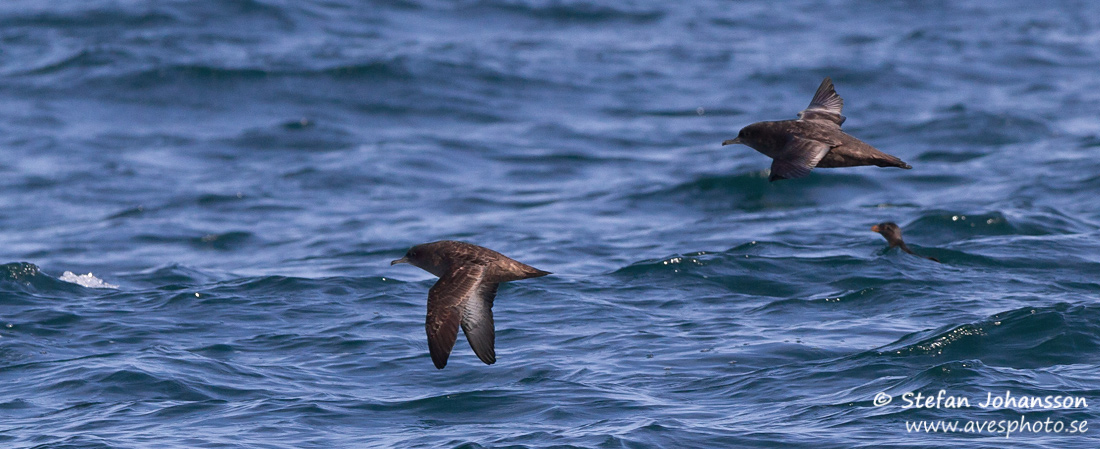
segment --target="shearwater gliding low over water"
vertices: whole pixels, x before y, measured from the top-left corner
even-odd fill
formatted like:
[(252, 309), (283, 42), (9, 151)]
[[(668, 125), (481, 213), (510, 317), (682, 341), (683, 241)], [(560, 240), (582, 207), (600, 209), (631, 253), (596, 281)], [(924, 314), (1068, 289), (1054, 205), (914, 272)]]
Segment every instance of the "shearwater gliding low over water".
[(724, 141), (721, 145), (744, 144), (773, 159), (769, 181), (780, 179), (795, 179), (807, 176), (814, 167), (827, 168), (873, 165), (883, 167), (897, 167), (907, 169), (913, 168), (898, 158), (883, 152), (841, 130), (841, 124), (847, 119), (841, 114), (844, 100), (836, 93), (831, 79), (827, 77), (822, 81), (808, 108), (798, 113), (798, 120), (768, 121), (754, 123), (742, 128), (736, 138)]
[(438, 369), (444, 368), (455, 343), (460, 324), (475, 354), (486, 364), (496, 363), (494, 323), (491, 310), (499, 283), (538, 277), (552, 274), (516, 261), (490, 249), (468, 243), (446, 240), (417, 245), (408, 250), (405, 256), (390, 264), (408, 263), (431, 273), (440, 278), (428, 292), (426, 328), (430, 353), (433, 362)]
[(898, 247), (904, 252), (931, 260), (937, 262), (941, 262), (934, 257), (922, 256), (917, 254), (910, 250), (902, 239), (902, 235), (900, 227), (896, 223), (890, 222), (883, 222), (871, 227), (871, 231), (879, 233), (885, 238), (888, 243), (890, 248)]

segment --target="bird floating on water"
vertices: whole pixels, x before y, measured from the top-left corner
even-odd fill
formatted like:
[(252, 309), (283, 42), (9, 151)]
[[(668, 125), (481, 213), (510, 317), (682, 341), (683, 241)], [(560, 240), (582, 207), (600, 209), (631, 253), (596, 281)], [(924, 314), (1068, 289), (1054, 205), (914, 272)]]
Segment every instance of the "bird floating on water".
[(769, 181), (807, 177), (814, 167), (827, 168), (873, 165), (883, 167), (896, 167), (907, 169), (913, 168), (897, 157), (885, 153), (841, 130), (841, 124), (847, 119), (841, 114), (844, 100), (837, 94), (830, 78), (826, 77), (822, 82), (808, 107), (799, 113), (797, 120), (765, 121), (751, 124), (741, 129), (736, 138), (724, 141), (721, 145), (744, 144), (773, 159)]
[(884, 237), (889, 244), (890, 248), (898, 247), (904, 252), (931, 260), (937, 262), (941, 262), (934, 257), (922, 256), (911, 251), (902, 239), (901, 229), (896, 223), (890, 222), (883, 222), (871, 227), (871, 231), (879, 233)]
[(499, 283), (544, 276), (550, 273), (516, 261), (490, 249), (463, 242), (445, 240), (417, 245), (408, 250), (404, 257), (392, 261), (391, 265), (409, 263), (440, 278), (428, 292), (426, 329), (430, 354), (434, 365), (439, 369), (444, 369), (457, 338), (458, 328), (461, 326), (472, 349), (482, 362), (490, 365), (496, 362), (494, 322), (491, 310)]

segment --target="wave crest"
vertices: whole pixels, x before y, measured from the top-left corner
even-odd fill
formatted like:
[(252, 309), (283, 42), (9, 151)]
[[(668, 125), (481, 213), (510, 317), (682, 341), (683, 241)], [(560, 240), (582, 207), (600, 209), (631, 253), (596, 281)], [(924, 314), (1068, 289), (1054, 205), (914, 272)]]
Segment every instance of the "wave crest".
[(988, 365), (1021, 368), (1033, 368), (1063, 364), (1098, 363), (1100, 359), (1100, 306), (1090, 305), (1072, 306), (1065, 303), (1047, 307), (1027, 307), (993, 315), (987, 319), (972, 323), (945, 326), (932, 330), (913, 333), (879, 350), (880, 355), (907, 357), (916, 356), (947, 357), (953, 359), (977, 359)]

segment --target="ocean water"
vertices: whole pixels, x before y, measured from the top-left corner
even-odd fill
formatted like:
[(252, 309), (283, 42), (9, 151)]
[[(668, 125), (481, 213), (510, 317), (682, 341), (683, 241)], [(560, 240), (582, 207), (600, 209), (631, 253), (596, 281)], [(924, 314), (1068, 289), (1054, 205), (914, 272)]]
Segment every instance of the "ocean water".
[[(20, 1), (0, 5), (0, 448), (672, 447), (952, 448), (1096, 448), (1100, 441), (1100, 3), (1079, 1), (725, 1), (420, 0)], [(555, 275), (502, 285), (495, 306), (498, 363), (484, 366), (460, 337), (445, 371), (431, 366), (423, 325), (431, 274), (387, 263), (415, 244), (441, 239), (463, 240), (492, 248)], [(768, 183), (768, 158), (744, 146), (719, 146), (747, 123), (795, 117), (827, 75), (845, 100), (846, 131), (914, 165), (912, 171), (871, 167), (816, 170), (806, 179)], [(1060, 430), (923, 432), (906, 427), (918, 422), (1020, 422), (1061, 422)], [(1006, 392), (1014, 397), (1068, 396), (1085, 400), (1072, 407), (978, 406)], [(869, 227), (883, 220), (901, 223), (911, 248), (943, 264), (891, 250)], [(971, 402), (961, 408), (907, 406), (904, 394), (940, 392)], [(893, 402), (875, 406), (881, 392)]]

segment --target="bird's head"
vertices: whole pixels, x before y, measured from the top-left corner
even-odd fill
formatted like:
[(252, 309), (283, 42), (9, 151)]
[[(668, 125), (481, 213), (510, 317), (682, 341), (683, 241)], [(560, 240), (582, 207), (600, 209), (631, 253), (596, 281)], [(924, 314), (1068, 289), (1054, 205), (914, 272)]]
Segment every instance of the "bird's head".
[(728, 140), (722, 142), (722, 145), (741, 144), (755, 148), (756, 144), (759, 143), (764, 135), (764, 122), (758, 122), (746, 126), (740, 130), (736, 138)]
[(432, 242), (414, 246), (408, 250), (402, 258), (391, 261), (391, 265), (406, 263), (415, 266), (438, 276), (445, 272), (448, 264), (445, 261), (445, 256), (437, 247), (446, 242)]
[(890, 222), (883, 222), (871, 227), (871, 230), (880, 234), (889, 242), (891, 246), (898, 246), (902, 241), (902, 234), (900, 228), (896, 223)]
[(402, 258), (391, 261), (391, 266), (396, 264), (407, 263), (422, 268), (431, 263), (431, 251), (426, 247), (431, 244), (421, 244), (411, 247)]

